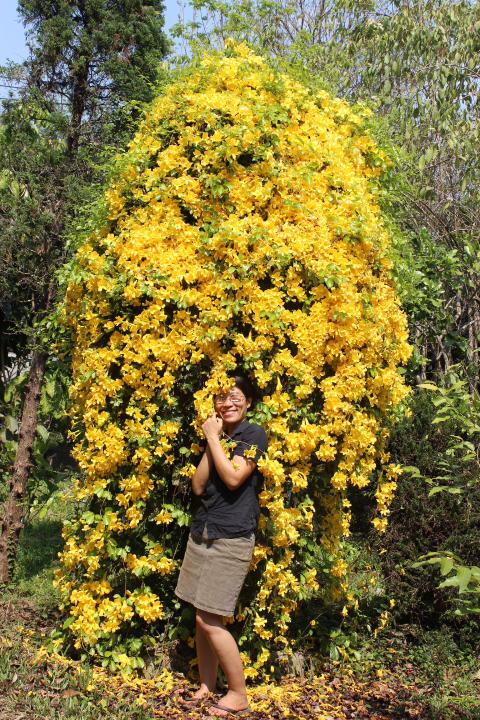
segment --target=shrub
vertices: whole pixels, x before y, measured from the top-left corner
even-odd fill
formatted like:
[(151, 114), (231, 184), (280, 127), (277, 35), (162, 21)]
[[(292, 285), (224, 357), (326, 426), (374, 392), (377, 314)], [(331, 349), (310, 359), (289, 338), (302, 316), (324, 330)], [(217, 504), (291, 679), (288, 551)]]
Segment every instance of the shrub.
[(237, 367), (253, 376), (264, 396), (250, 418), (268, 429), (269, 450), (259, 463), (262, 474), (260, 537), (255, 550), (250, 577), (236, 616), (240, 645), (248, 643), (247, 676), (263, 671), (273, 650), (290, 650), (289, 624), (296, 607), (319, 589), (314, 563), (319, 563), (335, 597), (345, 590), (342, 538), (349, 534), (350, 512), (347, 485), (373, 489), (377, 498), (376, 529), (384, 530), (398, 470), (385, 451), (387, 433), (381, 422), (407, 394), (398, 366), (410, 356), (405, 323), (390, 276), (389, 241), (377, 204), (378, 178), (387, 160), (364, 129), (368, 114), (322, 92), (316, 94), (277, 72), (243, 46), (229, 46), (225, 53), (206, 56), (172, 85), (153, 104), (107, 192), (105, 221), (78, 250), (65, 300), (65, 318), (73, 333), (72, 435), (83, 478), (74, 491), (79, 505), (78, 518), (66, 525), (62, 568), (57, 581), (69, 610), (68, 631), (76, 648), (106, 657), (105, 664), (135, 667), (142, 642), (157, 621), (182, 632), (182, 618), (172, 591), (189, 517), (186, 509), (190, 480), (202, 450), (201, 422), (212, 412), (212, 395), (230, 385), (228, 373)]
[[(388, 592), (397, 598), (397, 612), (399, 619), (437, 626), (441, 622), (452, 621), (453, 615), (478, 606), (479, 569), (475, 568), (480, 550), (478, 531), (478, 508), (480, 496), (477, 436), (480, 431), (478, 398), (470, 396), (467, 381), (452, 368), (440, 381), (438, 386), (428, 383), (414, 391), (409, 400), (411, 414), (397, 425), (390, 439), (390, 450), (393, 458), (406, 468), (392, 505), (389, 526), (382, 542), (385, 552), (382, 557)], [(420, 570), (414, 563), (422, 558), (426, 561)], [(444, 578), (440, 588), (436, 565)]]

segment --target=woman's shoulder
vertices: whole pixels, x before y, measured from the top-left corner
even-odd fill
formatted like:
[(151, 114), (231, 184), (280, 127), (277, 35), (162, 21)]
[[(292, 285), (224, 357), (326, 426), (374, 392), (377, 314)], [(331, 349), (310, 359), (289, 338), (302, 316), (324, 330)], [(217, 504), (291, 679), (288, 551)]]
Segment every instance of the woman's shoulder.
[(265, 430), (262, 426), (255, 423), (253, 423), (247, 420), (246, 422), (245, 420), (245, 430), (250, 431), (258, 431), (265, 432)]
[(242, 435), (251, 439), (256, 438), (266, 442), (267, 436), (265, 429), (261, 426), (255, 423), (251, 423), (247, 421), (247, 422), (242, 430)]

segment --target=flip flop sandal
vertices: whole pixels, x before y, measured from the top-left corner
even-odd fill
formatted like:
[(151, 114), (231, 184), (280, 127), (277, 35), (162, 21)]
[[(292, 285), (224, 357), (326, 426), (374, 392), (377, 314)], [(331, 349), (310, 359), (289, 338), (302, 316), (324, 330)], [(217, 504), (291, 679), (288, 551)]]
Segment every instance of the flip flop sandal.
[[(248, 714), (252, 712), (251, 708), (248, 706), (245, 708), (237, 710), (228, 707), (222, 704), (218, 703), (214, 703), (208, 707), (215, 709), (219, 709), (226, 712), (231, 715), (239, 717)], [(219, 717), (218, 715), (213, 717)]]

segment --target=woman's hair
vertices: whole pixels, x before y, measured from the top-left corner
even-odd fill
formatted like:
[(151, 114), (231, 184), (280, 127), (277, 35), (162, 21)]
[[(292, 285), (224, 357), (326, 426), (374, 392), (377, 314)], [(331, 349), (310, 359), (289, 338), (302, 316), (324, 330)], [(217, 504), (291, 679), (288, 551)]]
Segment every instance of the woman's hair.
[(254, 382), (244, 375), (236, 372), (233, 372), (230, 376), (234, 382), (235, 387), (236, 387), (242, 391), (246, 398), (251, 400), (250, 409), (253, 409), (257, 401), (260, 399), (258, 390)]

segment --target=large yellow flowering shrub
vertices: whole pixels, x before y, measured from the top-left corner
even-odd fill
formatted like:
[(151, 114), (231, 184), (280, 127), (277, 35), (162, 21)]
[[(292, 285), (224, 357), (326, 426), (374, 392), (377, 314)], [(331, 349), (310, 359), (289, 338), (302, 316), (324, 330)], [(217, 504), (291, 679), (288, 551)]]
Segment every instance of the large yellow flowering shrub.
[(275, 650), (289, 651), (289, 624), (298, 603), (307, 599), (331, 576), (342, 593), (346, 568), (340, 549), (351, 523), (347, 486), (372, 489), (379, 504), (374, 526), (384, 529), (398, 469), (388, 463), (382, 419), (407, 395), (398, 366), (409, 358), (406, 324), (390, 278), (389, 241), (377, 203), (377, 180), (386, 160), (364, 129), (365, 116), (324, 92), (315, 94), (267, 65), (244, 46), (231, 46), (222, 54), (208, 55), (154, 102), (106, 196), (108, 220), (78, 249), (75, 272), (67, 290), (65, 314), (74, 336), (72, 416), (75, 457), (83, 475), (75, 490), (80, 514), (65, 527), (65, 546), (57, 582), (69, 611), (68, 631), (76, 647), (108, 655), (124, 665), (140, 652), (141, 640), (158, 620), (171, 629), (181, 623), (181, 610), (173, 592), (186, 534), (190, 478), (203, 450), (200, 424), (212, 411), (212, 394), (228, 386), (227, 372), (240, 367), (254, 378), (264, 394), (251, 419), (267, 428), (270, 448), (259, 464), (262, 474), (260, 533), (249, 578), (236, 618), (249, 677), (261, 672)]

